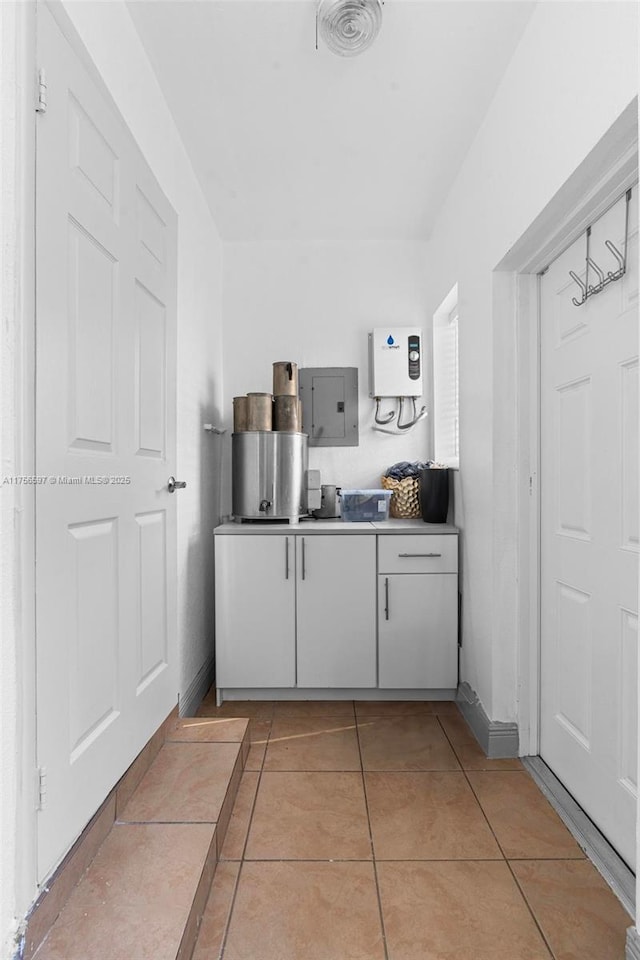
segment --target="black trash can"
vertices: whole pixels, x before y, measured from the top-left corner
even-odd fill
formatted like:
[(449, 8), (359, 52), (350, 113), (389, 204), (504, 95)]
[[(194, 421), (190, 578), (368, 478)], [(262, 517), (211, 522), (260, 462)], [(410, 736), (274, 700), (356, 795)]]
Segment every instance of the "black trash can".
[(447, 519), (449, 502), (449, 469), (425, 468), (420, 471), (419, 478), (421, 512), (423, 520), (428, 523), (446, 523)]

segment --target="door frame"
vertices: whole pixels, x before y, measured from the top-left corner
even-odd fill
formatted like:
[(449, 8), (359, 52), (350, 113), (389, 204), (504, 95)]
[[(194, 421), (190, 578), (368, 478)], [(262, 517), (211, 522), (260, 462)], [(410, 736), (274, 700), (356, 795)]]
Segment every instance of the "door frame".
[[(3, 475), (32, 476), (35, 472), (35, 187), (36, 75), (36, 4), (4, 4), (0, 18), (2, 25), (0, 72), (3, 89), (10, 93), (2, 102), (2, 134), (8, 162), (0, 175), (3, 247), (6, 253), (1, 266), (3, 314), (9, 322), (8, 333), (0, 344), (4, 400), (0, 418)], [(35, 647), (35, 486), (12, 487), (9, 506), (4, 520), (12, 525), (1, 550), (9, 579), (1, 593), (6, 606), (1, 623), (6, 632), (2, 644), (7, 676), (13, 687), (13, 723), (2, 726), (0, 749), (9, 762), (4, 790), (7, 808), (2, 811), (2, 828), (7, 827), (6, 873), (0, 893), (2, 921), (13, 915), (18, 924), (36, 895), (36, 736)]]
[(521, 756), (538, 756), (540, 742), (540, 672), (541, 638), (540, 615), (541, 511), (539, 474), (541, 429), (540, 410), (540, 276), (547, 266), (569, 246), (630, 187), (638, 183), (638, 106), (636, 98), (624, 111), (496, 268), (494, 281), (511, 291), (509, 297), (496, 297), (496, 307), (507, 323), (515, 324), (517, 456), (517, 658), (517, 717)]

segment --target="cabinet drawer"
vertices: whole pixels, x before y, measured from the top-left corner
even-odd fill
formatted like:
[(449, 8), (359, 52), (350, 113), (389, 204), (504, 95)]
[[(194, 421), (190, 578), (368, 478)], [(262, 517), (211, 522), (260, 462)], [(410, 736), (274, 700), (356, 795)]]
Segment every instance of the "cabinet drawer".
[(458, 568), (458, 539), (456, 535), (432, 535), (428, 534), (402, 535), (378, 535), (378, 573), (456, 573)]

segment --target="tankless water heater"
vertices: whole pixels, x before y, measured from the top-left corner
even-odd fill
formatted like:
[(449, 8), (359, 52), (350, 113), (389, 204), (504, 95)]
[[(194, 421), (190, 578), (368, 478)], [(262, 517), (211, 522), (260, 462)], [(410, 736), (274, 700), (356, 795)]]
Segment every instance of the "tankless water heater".
[(422, 371), (422, 355), (421, 348), (422, 332), (419, 328), (409, 327), (376, 328), (369, 336), (370, 388), (369, 395), (374, 398), (395, 397), (419, 397), (423, 394)]

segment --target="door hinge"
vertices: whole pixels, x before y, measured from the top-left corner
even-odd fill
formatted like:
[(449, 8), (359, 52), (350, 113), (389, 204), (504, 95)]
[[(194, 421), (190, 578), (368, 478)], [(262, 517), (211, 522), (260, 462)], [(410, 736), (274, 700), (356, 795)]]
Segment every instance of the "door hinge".
[(36, 108), (36, 112), (45, 114), (47, 110), (47, 86), (46, 75), (44, 69), (40, 69), (38, 72), (37, 97)]
[(45, 766), (38, 767), (36, 772), (37, 776), (36, 793), (36, 810), (40, 811), (44, 810), (46, 803), (47, 779), (47, 772)]

